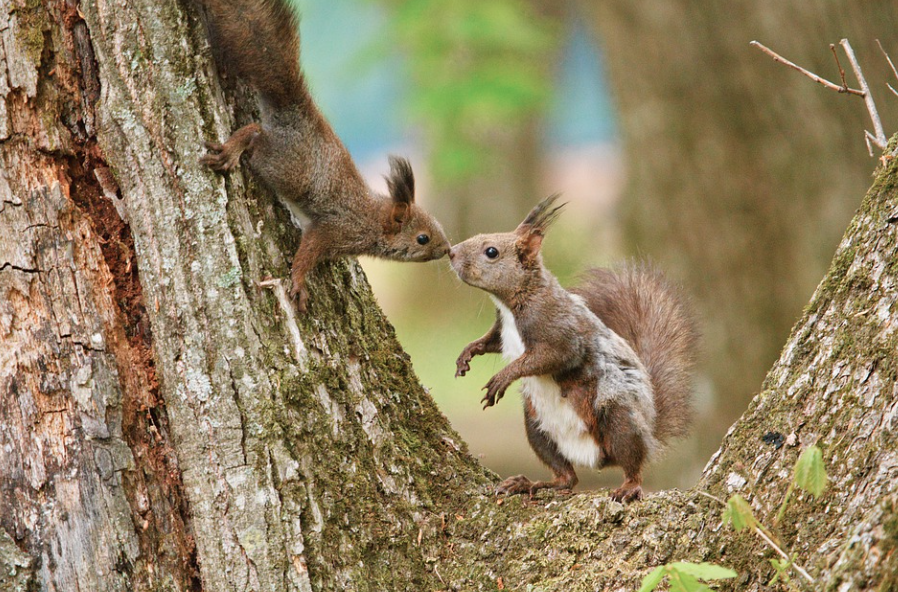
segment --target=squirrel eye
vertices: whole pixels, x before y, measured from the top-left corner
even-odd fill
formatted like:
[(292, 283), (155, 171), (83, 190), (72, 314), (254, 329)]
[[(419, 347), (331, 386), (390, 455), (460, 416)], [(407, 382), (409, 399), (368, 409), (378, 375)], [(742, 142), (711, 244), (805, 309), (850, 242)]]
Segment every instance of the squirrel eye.
[(498, 257), (499, 253), (498, 249), (494, 247), (488, 247), (484, 252), (486, 256), (490, 259), (494, 259)]
[(430, 240), (429, 236), (425, 234), (421, 234), (417, 236), (416, 240), (418, 244), (423, 246), (424, 245), (428, 244)]

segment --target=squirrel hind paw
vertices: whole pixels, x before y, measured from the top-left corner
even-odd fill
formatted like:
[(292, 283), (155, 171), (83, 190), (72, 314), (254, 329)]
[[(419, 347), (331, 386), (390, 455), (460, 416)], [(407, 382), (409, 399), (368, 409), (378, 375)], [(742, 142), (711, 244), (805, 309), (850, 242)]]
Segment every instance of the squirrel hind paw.
[(209, 151), (199, 159), (200, 164), (207, 166), (212, 169), (219, 172), (225, 172), (234, 168), (239, 160), (240, 154), (233, 154), (220, 144), (207, 143), (206, 146)]
[(497, 495), (514, 495), (527, 493), (528, 494), (532, 494), (532, 490), (533, 482), (523, 475), (518, 475), (516, 476), (507, 478), (501, 482), (496, 486), (495, 493)]
[(622, 503), (630, 503), (639, 500), (643, 498), (643, 491), (641, 486), (629, 487), (625, 484), (611, 492), (611, 497), (614, 501)]

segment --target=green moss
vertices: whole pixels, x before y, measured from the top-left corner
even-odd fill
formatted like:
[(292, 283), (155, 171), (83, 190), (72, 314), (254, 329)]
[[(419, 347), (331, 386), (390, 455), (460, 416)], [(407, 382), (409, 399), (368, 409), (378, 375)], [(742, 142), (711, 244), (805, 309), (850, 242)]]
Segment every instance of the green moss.
[(41, 0), (26, 0), (24, 6), (15, 8), (12, 12), (17, 16), (20, 34), (19, 39), (26, 53), (29, 60), (35, 67), (39, 65), (44, 46), (44, 32), (49, 29), (46, 12), (42, 5)]

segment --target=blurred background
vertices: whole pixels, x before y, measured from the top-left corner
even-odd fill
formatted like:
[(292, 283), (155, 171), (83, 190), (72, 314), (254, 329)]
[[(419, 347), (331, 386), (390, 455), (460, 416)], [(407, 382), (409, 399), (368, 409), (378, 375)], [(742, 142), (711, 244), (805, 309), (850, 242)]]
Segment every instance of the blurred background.
[[(477, 233), (512, 230), (536, 202), (558, 190), (570, 204), (543, 245), (546, 264), (569, 286), (584, 269), (636, 257), (652, 259), (694, 298), (704, 336), (696, 399), (699, 410), (693, 437), (680, 442), (647, 475), (647, 488), (689, 487), (755, 393), (828, 265), (837, 244), (868, 186), (877, 161), (867, 154), (862, 130), (872, 128), (862, 99), (826, 90), (747, 45), (755, 38), (793, 61), (837, 83), (840, 77), (829, 46), (846, 36), (854, 46), (889, 135), (898, 129), (898, 100), (885, 85), (898, 86), (874, 40), (898, 59), (898, 4), (886, 1), (678, 0), (295, 0), (301, 11), (302, 60), (315, 98), (371, 183), (382, 189), (388, 153), (409, 156), (418, 180), (417, 200), (439, 217), (453, 243)], [(481, 462), (501, 475), (548, 476), (525, 441), (520, 397), (515, 386), (497, 406), (481, 411), (481, 387), (503, 364), (498, 356), (477, 357), (467, 378), (453, 379), (457, 354), (490, 327), (495, 314), (486, 294), (459, 283), (445, 261), (417, 266), (362, 260), (374, 290), (425, 385)], [(622, 478), (617, 468), (602, 473), (580, 469), (582, 488), (617, 486)]]

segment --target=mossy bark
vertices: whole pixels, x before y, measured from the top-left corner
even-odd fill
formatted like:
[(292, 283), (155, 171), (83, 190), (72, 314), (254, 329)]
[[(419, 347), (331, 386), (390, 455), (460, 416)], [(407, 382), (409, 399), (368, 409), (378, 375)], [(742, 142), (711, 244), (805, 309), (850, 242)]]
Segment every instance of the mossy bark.
[[(1, 32), (0, 215), (0, 588), (18, 590), (330, 590), (527, 589), (632, 589), (645, 570), (670, 559), (719, 561), (740, 570), (739, 588), (758, 589), (771, 576), (758, 541), (720, 526), (720, 509), (697, 490), (723, 497), (737, 488), (765, 519), (774, 510), (799, 447), (815, 441), (824, 450), (833, 484), (820, 502), (797, 498), (781, 534), (815, 575), (832, 586), (888, 587), (895, 536), (894, 436), (895, 380), (891, 314), (898, 283), (894, 266), (898, 176), (893, 162), (883, 171), (841, 246), (831, 270), (753, 406), (730, 433), (695, 492), (665, 492), (624, 508), (602, 493), (498, 500), (490, 494), (494, 479), (473, 460), (419, 383), (354, 261), (322, 266), (312, 277), (309, 314), (296, 319), (281, 287), (262, 280), (285, 276), (298, 236), (275, 201), (240, 172), (220, 178), (197, 165), (203, 139), (224, 138), (246, 113), (227, 110), (241, 93), (221, 92), (197, 8), (170, 0), (83, 3), (48, 1), (0, 5), (12, 24)], [(760, 441), (767, 432), (796, 433), (795, 445), (776, 450)]]

